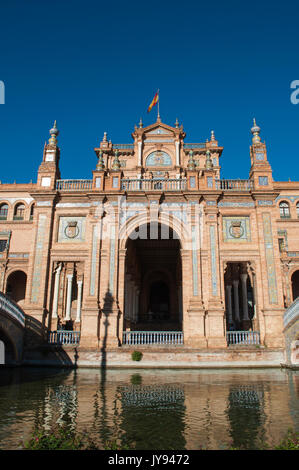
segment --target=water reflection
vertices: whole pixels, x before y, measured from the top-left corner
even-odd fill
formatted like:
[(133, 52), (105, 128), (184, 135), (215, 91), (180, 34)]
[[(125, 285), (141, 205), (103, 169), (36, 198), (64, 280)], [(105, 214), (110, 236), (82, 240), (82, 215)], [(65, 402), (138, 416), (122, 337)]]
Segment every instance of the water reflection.
[(257, 387), (240, 385), (237, 387), (232, 387), (229, 391), (227, 412), (230, 424), (230, 434), (232, 438), (232, 445), (235, 447), (258, 448), (258, 442), (262, 442), (265, 438), (265, 430), (264, 426), (266, 419), (264, 411), (265, 406), (264, 399), (264, 391), (263, 387), (259, 390)]
[(80, 369), (75, 370), (15, 369), (7, 370), (1, 369), (0, 374), (0, 449), (16, 449), (21, 441), (28, 438), (35, 425), (49, 430), (56, 423), (66, 423), (71, 429), (86, 430), (102, 448), (107, 440), (117, 440), (121, 445), (132, 444), (138, 449), (218, 449), (229, 443), (236, 447), (257, 448), (261, 439), (276, 443), (284, 436), (289, 427), (299, 431), (299, 372), (280, 370), (201, 370), (137, 370), (108, 370)]

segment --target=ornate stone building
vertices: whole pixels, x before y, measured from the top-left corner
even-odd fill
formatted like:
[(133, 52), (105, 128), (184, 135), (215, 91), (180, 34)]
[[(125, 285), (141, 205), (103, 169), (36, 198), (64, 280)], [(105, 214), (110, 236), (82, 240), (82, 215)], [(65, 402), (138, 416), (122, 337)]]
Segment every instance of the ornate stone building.
[(57, 332), (86, 348), (117, 348), (129, 343), (179, 343), (188, 348), (227, 348), (229, 344), (247, 341), (275, 348), (284, 347), (283, 312), (299, 294), (299, 182), (274, 182), (265, 144), (260, 139), (260, 129), (254, 121), (250, 150), (251, 168), (248, 180), (221, 180), (221, 160), (223, 150), (212, 131), (210, 138), (203, 143), (187, 143), (184, 129), (177, 121), (173, 127), (162, 123), (158, 114), (157, 121), (148, 127), (136, 126), (130, 144), (115, 144), (108, 140), (106, 133), (95, 151), (97, 161), (90, 180), (62, 180), (59, 168), (60, 152), (57, 139), (59, 133), (55, 124), (45, 145), (36, 183), (24, 184), (0, 184), (0, 290), (17, 302), (49, 341), (58, 341)]

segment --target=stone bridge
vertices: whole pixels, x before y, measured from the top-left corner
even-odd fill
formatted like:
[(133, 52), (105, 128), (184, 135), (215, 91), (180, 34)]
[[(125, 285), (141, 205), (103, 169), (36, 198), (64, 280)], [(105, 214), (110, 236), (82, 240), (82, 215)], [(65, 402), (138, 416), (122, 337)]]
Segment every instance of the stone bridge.
[(26, 316), (24, 312), (17, 303), (11, 300), (4, 294), (0, 291), (0, 364), (20, 364), (22, 361), (24, 342)]
[(299, 297), (298, 297), (289, 308), (285, 311), (283, 321), (284, 325), (284, 329), (286, 350), (286, 366), (291, 367), (299, 368)]

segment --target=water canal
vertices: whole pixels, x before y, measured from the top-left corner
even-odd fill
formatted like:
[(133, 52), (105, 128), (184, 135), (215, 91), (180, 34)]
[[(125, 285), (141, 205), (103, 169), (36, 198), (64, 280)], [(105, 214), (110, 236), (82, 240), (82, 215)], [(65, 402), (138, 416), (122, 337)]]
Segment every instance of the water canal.
[(179, 370), (110, 370), (80, 369), (76, 370), (35, 368), (18, 368), (14, 369), (0, 369), (0, 449), (21, 449), (20, 443), (29, 438), (36, 423), (49, 430), (54, 423), (65, 423), (71, 428), (80, 431), (86, 430), (102, 449), (106, 441), (117, 440), (120, 445), (133, 444), (136, 449), (193, 450), (202, 449), (223, 449), (226, 445), (243, 446), (248, 449), (258, 448), (260, 439), (274, 444), (284, 437), (289, 428), (299, 432), (299, 372), (282, 369)]

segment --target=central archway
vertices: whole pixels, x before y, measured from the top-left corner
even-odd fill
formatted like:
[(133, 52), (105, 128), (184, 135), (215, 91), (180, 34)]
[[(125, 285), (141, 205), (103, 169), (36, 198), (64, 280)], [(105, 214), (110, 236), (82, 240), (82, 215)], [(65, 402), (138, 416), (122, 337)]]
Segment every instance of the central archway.
[(149, 331), (182, 331), (182, 268), (180, 251), (181, 245), (179, 238), (172, 228), (163, 224), (153, 223), (155, 224), (143, 224), (128, 237), (126, 244), (126, 250), (124, 296), (124, 330)]

